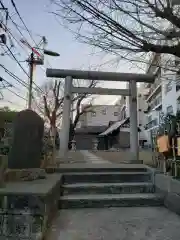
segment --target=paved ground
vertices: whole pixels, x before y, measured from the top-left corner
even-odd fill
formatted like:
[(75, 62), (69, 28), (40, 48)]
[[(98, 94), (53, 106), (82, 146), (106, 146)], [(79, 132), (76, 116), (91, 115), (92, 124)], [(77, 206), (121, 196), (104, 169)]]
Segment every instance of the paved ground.
[(140, 207), (142, 208), (120, 208), (98, 209), (62, 210), (60, 213), (58, 218), (52, 228), (52, 232), (48, 239), (59, 240), (128, 240), (180, 240), (180, 217), (175, 214), (164, 208), (158, 208), (152, 207), (146, 208)]
[(57, 162), (61, 164), (67, 164), (82, 163), (86, 163), (85, 159), (84, 158), (85, 156), (79, 151), (68, 151), (67, 157), (64, 159), (63, 160), (60, 156), (59, 158), (59, 152), (57, 152), (57, 156), (56, 161)]
[[(113, 163), (117, 163), (128, 162), (130, 159), (131, 161), (131, 154), (129, 150), (122, 150), (118, 151), (90, 151), (98, 157), (103, 158), (101, 159), (107, 160)], [(151, 151), (145, 150), (140, 150), (139, 155), (139, 160), (143, 160), (143, 163), (148, 165), (153, 166), (154, 164), (152, 159), (153, 153)]]
[(87, 163), (93, 163), (97, 164), (106, 163), (112, 163), (110, 162), (109, 161), (104, 159), (100, 157), (99, 157), (93, 153), (87, 150), (82, 150), (80, 151)]

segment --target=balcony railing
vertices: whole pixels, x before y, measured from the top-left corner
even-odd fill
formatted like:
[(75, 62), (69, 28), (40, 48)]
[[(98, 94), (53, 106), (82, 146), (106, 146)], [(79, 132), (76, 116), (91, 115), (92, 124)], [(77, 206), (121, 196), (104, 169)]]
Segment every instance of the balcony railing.
[(162, 105), (162, 97), (160, 96), (154, 100), (151, 106), (151, 108), (155, 110)]
[(161, 82), (159, 81), (155, 82), (154, 84), (152, 84), (148, 94), (146, 98), (146, 101), (149, 101), (152, 97), (152, 96), (158, 92), (159, 94), (158, 90), (159, 90), (161, 86)]
[(152, 128), (158, 125), (158, 123), (157, 119), (154, 119), (149, 122), (149, 123), (145, 125), (145, 129), (147, 130)]
[(162, 96), (160, 96), (155, 99), (154, 100), (151, 104), (147, 105), (149, 106), (144, 110), (145, 115), (146, 114), (152, 110), (157, 110), (157, 109), (162, 107)]

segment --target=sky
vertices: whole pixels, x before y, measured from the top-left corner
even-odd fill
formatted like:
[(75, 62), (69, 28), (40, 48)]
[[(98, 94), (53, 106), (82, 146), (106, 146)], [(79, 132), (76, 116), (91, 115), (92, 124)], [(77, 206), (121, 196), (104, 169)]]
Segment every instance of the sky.
[[(37, 66), (34, 76), (34, 81), (38, 86), (42, 86), (47, 80), (45, 73), (46, 68), (50, 66), (53, 68), (78, 69), (82, 69), (87, 70), (99, 67), (100, 71), (132, 72), (137, 73), (141, 71), (132, 65), (122, 62), (118, 64), (112, 64), (111, 60), (115, 57), (103, 53), (99, 53), (100, 49), (95, 49), (88, 45), (77, 42), (73, 34), (60, 25), (53, 14), (51, 13), (52, 7), (49, 0), (14, 0), (21, 16), (29, 30), (31, 31), (35, 42), (39, 42), (41, 40), (41, 36), (45, 36), (48, 42), (48, 44), (46, 48), (59, 53), (61, 57), (55, 57), (45, 56), (44, 66)], [(3, 90), (3, 100), (1, 100), (1, 106), (8, 106), (14, 109), (22, 109), (27, 106), (27, 102), (9, 91), (10, 90)], [(28, 82), (28, 78), (27, 76), (13, 59), (8, 56), (0, 56), (0, 64), (2, 64), (8, 69), (26, 82)], [(21, 63), (24, 69), (28, 72), (29, 70), (26, 60), (31, 51), (26, 47), (22, 48), (13, 40), (15, 46), (12, 50), (16, 57)], [(27, 98), (27, 89), (23, 87), (12, 78), (6, 74), (4, 70), (0, 67), (0, 73), (2, 77), (15, 86), (15, 88), (8, 88), (25, 99)], [(13, 7), (10, 0), (1, 0), (8, 9), (11, 17), (20, 26), (24, 27)], [(111, 104), (119, 97), (115, 96), (98, 96), (94, 102), (100, 104)], [(125, 83), (119, 82), (102, 82), (100, 87), (115, 88), (125, 88)], [(9, 19), (7, 26), (11, 31), (11, 32), (18, 40), (23, 38)], [(21, 29), (22, 33), (33, 47), (34, 44), (27, 32)], [(111, 63), (104, 64), (109, 61)], [(0, 15), (3, 16), (4, 12)]]

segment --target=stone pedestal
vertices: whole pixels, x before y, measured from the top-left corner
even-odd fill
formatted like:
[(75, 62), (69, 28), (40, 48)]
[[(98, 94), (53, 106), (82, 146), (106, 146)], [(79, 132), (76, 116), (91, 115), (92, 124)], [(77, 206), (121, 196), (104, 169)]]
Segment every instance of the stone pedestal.
[(45, 170), (43, 169), (37, 168), (39, 169), (8, 169), (6, 173), (6, 181), (8, 182), (12, 182), (27, 181), (31, 181), (39, 179), (45, 179), (46, 175)]

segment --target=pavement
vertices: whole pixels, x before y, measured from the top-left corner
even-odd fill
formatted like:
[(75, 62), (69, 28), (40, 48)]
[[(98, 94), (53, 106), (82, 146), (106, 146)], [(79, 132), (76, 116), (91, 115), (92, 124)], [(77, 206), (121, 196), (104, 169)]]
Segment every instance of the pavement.
[(80, 151), (84, 157), (85, 161), (88, 163), (93, 163), (97, 164), (106, 163), (112, 163), (110, 162), (109, 161), (97, 156), (97, 155), (94, 154), (87, 150), (82, 150)]
[(51, 228), (51, 232), (48, 239), (59, 240), (129, 240), (180, 240), (180, 217), (167, 209), (162, 207), (134, 207), (126, 208), (120, 207), (122, 208), (96, 209), (87, 209), (61, 210), (56, 220), (53, 224)]

